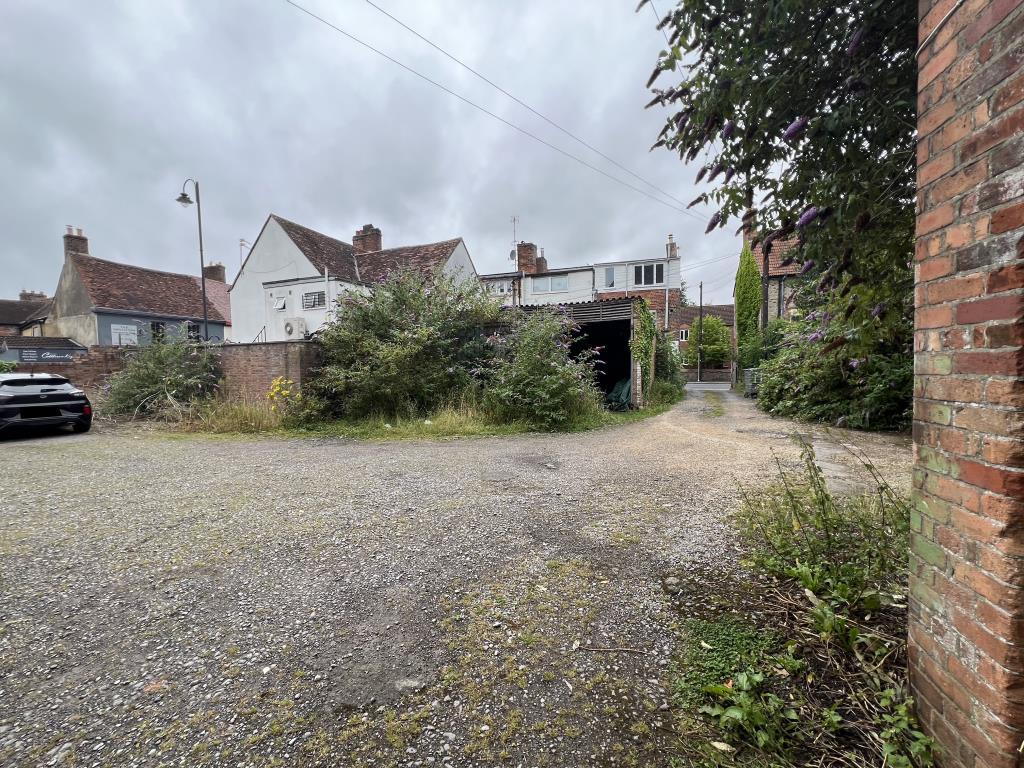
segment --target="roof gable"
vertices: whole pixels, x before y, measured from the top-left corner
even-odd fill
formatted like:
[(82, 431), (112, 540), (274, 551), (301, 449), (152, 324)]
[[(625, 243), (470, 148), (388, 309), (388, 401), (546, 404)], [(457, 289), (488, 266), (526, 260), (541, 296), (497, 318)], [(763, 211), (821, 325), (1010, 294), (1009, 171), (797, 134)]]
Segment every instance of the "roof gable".
[[(80, 253), (71, 253), (69, 256), (94, 310), (101, 309), (195, 319), (203, 318), (203, 305), (200, 277), (167, 272), (104, 260)], [(207, 279), (207, 300), (209, 321), (229, 323), (230, 313), (225, 314), (215, 297), (221, 285), (226, 296), (226, 284)]]
[(355, 250), (351, 244), (336, 239), (273, 214), (269, 216), (277, 223), (321, 275), (328, 269), (330, 274), (349, 282), (361, 282), (355, 259)]

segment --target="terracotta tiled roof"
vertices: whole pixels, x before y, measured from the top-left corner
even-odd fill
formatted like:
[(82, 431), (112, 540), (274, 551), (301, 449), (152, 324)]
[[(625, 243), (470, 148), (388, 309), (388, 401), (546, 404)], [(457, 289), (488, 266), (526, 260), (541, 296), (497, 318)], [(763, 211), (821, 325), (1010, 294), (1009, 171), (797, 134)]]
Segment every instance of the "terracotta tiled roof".
[(229, 296), (227, 283), (207, 278), (206, 282), (206, 286), (208, 306), (211, 310), (215, 309), (220, 316), (225, 319), (227, 324), (231, 324), (230, 300)]
[(384, 279), (388, 273), (403, 268), (410, 268), (418, 271), (429, 272), (435, 270), (446, 262), (456, 247), (461, 241), (461, 237), (430, 244), (399, 247), (358, 254), (356, 258), (361, 282), (374, 282)]
[[(796, 235), (788, 238), (774, 240), (769, 257), (769, 277), (774, 277), (798, 274), (802, 266), (798, 259), (791, 264), (781, 267), (782, 262), (793, 248), (797, 247), (798, 241)], [(763, 275), (763, 256), (762, 243), (759, 242), (753, 253), (759, 273)]]
[(85, 349), (82, 345), (69, 338), (63, 337), (8, 336), (0, 335), (0, 349), (6, 347), (11, 349), (26, 348), (80, 348)]
[(325, 268), (330, 270), (330, 274), (348, 282), (359, 282), (355, 266), (354, 255), (355, 251), (351, 244), (341, 241), (278, 216), (272, 213), (270, 217), (277, 222), (300, 250), (319, 272), (323, 275)]
[[(716, 305), (711, 304), (704, 305), (703, 309), (705, 316), (714, 316), (719, 318), (728, 326), (734, 326), (734, 316), (735, 312), (733, 304), (728, 304)], [(700, 307), (691, 305), (681, 308), (680, 317), (679, 321), (683, 324), (692, 324), (697, 321), (700, 313)]]
[(50, 299), (43, 300), (0, 300), (0, 324), (7, 325), (19, 325), (41, 317), (45, 317), (51, 303)]
[[(155, 270), (103, 260), (82, 253), (73, 253), (69, 255), (89, 296), (92, 307), (122, 311), (133, 311), (173, 317), (201, 319), (203, 315), (202, 296), (199, 277)], [(228, 322), (230, 318), (219, 311), (217, 300), (211, 300), (211, 295), (217, 292), (217, 281), (207, 280), (208, 316), (212, 322)]]

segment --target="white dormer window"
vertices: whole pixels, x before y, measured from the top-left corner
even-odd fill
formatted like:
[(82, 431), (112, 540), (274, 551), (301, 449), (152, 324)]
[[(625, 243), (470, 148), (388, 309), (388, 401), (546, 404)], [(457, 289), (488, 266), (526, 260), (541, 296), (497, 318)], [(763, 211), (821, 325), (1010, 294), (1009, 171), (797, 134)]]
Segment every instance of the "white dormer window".
[(634, 286), (656, 286), (664, 284), (664, 263), (654, 263), (650, 264), (640, 264), (634, 265)]
[(609, 288), (615, 287), (615, 267), (606, 267), (604, 271), (604, 287)]
[(286, 298), (282, 296), (273, 299), (273, 308), (278, 311), (284, 311), (286, 308)]

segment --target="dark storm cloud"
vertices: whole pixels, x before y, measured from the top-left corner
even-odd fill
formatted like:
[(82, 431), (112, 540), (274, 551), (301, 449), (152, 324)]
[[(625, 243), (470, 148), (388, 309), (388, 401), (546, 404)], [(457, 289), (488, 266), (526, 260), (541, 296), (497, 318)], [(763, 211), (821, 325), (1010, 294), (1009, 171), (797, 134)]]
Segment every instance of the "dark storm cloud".
[[(238, 238), (253, 240), (271, 210), (346, 240), (366, 221), (379, 225), (389, 245), (464, 236), (480, 272), (505, 270), (512, 237), (510, 215), (519, 216), (519, 235), (544, 247), (551, 265), (660, 254), (669, 231), (680, 241), (690, 298), (695, 300), (698, 279), (706, 281), (705, 301), (730, 301), (733, 259), (691, 270), (686, 265), (739, 251), (731, 226), (705, 238), (704, 224), (629, 190), (523, 136), (312, 20), (281, 0), (199, 2), (46, 2), (8, 1), (0, 34), (0, 109), (0, 172), (6, 192), (1, 210), (7, 236), (0, 257), (0, 297), (14, 296), (21, 287), (53, 291), (62, 261), (60, 236), (66, 223), (84, 228), (94, 255), (175, 271), (197, 272), (194, 212), (172, 202), (187, 176), (201, 179), (208, 259), (238, 267)], [(633, 15), (634, 3), (616, 0), (566, 2), (422, 2), (379, 0), (379, 4), (560, 124), (683, 201), (694, 198), (694, 167), (685, 168), (666, 152), (647, 153), (663, 119), (657, 110), (644, 111), (645, 82), (662, 43), (649, 14)], [(620, 178), (655, 193), (469, 74), (360, 0), (304, 0), (305, 6), (488, 109)]]

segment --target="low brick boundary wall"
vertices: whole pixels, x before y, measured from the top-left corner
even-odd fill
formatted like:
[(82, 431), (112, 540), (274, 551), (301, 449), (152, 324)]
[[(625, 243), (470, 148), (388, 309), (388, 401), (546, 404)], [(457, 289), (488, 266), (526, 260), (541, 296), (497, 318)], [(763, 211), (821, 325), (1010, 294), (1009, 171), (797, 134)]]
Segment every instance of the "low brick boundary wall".
[[(723, 369), (704, 369), (701, 373), (701, 378), (702, 382), (721, 382), (732, 383), (732, 370), (728, 368)], [(695, 369), (684, 369), (683, 374), (687, 382), (697, 382), (697, 370)]]
[(123, 368), (125, 347), (93, 346), (84, 354), (69, 362), (42, 363), (44, 362), (18, 363), (15, 371), (21, 373), (47, 373), (65, 376), (92, 396), (103, 387), (109, 377)]
[[(280, 376), (291, 380), (300, 386), (319, 361), (319, 348), (315, 343), (306, 341), (290, 341), (255, 344), (225, 344), (218, 348), (225, 392), (231, 397), (241, 400), (260, 399), (266, 395), (274, 379)], [(109, 378), (124, 367), (124, 356), (128, 349), (124, 347), (93, 346), (83, 355), (71, 362), (47, 363), (19, 363), (15, 370), (19, 372), (50, 373), (65, 376), (78, 386), (85, 389), (92, 398), (103, 388)]]
[(276, 377), (288, 378), (301, 388), (303, 382), (308, 379), (310, 371), (319, 364), (320, 352), (318, 345), (308, 341), (287, 341), (250, 344), (226, 344), (219, 349), (225, 390), (232, 399), (253, 400), (265, 397)]

